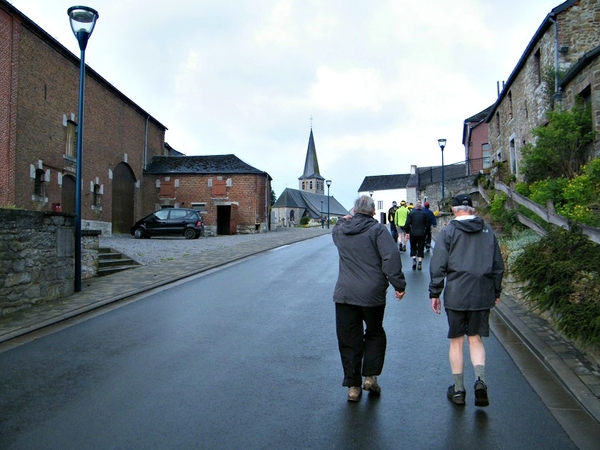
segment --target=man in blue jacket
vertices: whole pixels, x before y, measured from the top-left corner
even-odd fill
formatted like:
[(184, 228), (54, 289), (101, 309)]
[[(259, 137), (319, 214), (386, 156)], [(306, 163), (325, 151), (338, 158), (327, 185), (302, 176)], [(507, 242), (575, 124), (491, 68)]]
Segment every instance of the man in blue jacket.
[(499, 301), (504, 270), (504, 264), (496, 237), (491, 227), (475, 214), (471, 198), (467, 195), (458, 195), (453, 199), (452, 208), (455, 219), (442, 229), (437, 237), (430, 265), (430, 277), (429, 294), (433, 311), (439, 315), (441, 311), (440, 295), (444, 290), (444, 304), (449, 326), (448, 338), (450, 339), (449, 358), (454, 384), (448, 388), (447, 397), (455, 404), (464, 406), (466, 394), (464, 386), (464, 356), (463, 351), (464, 335), (467, 335), (470, 357), (475, 373), (474, 393), (476, 406), (488, 406), (489, 402), (485, 377), (485, 350), (482, 337), (489, 337), (489, 312)]
[[(383, 368), (387, 342), (383, 322), (388, 285), (392, 284), (398, 300), (403, 298), (406, 285), (399, 252), (394, 241), (386, 227), (373, 218), (375, 214), (375, 205), (372, 197), (364, 195), (357, 199), (354, 206), (354, 216), (346, 216), (337, 222), (332, 231), (332, 236), (339, 253), (339, 273), (333, 296), (336, 309), (336, 330), (344, 374), (343, 385), (348, 387), (348, 401), (358, 401), (362, 393), (361, 384), (365, 390), (377, 395), (381, 392), (377, 379)], [(367, 328), (363, 332), (363, 321)], [(361, 376), (365, 377), (363, 386)]]

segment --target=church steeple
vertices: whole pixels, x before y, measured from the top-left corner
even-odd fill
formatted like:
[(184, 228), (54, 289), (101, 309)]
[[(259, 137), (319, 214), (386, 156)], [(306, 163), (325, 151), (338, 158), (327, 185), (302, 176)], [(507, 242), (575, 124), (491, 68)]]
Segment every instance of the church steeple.
[(320, 175), (316, 150), (312, 128), (312, 125), (311, 127), (303, 175), (299, 179), (299, 190), (320, 194), (324, 194), (324, 182), (325, 178)]

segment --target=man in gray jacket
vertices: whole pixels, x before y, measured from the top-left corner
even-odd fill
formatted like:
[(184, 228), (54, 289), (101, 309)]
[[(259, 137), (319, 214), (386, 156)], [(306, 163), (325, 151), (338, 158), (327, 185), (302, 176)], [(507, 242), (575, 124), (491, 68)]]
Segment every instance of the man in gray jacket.
[(387, 343), (383, 323), (387, 288), (391, 282), (399, 301), (403, 298), (406, 285), (399, 252), (394, 241), (386, 227), (374, 219), (375, 205), (372, 197), (364, 195), (357, 199), (354, 206), (354, 216), (346, 216), (337, 222), (332, 231), (332, 236), (339, 253), (339, 273), (333, 296), (336, 308), (336, 327), (338, 342), (344, 373), (343, 385), (348, 387), (348, 401), (358, 401), (362, 393), (362, 376), (365, 376), (363, 388), (378, 396), (381, 390), (376, 379), (382, 371)]
[(464, 405), (466, 394), (464, 386), (464, 356), (463, 351), (464, 335), (467, 335), (470, 357), (475, 373), (474, 393), (476, 406), (488, 406), (489, 402), (485, 377), (485, 349), (481, 338), (489, 336), (489, 318), (490, 310), (499, 300), (504, 269), (504, 264), (496, 237), (491, 227), (475, 214), (471, 198), (467, 195), (458, 195), (453, 199), (452, 208), (455, 219), (442, 229), (437, 237), (430, 266), (430, 277), (429, 294), (433, 311), (440, 315), (441, 307), (440, 295), (444, 289), (444, 305), (447, 315), (449, 327), (448, 337), (450, 341), (449, 358), (452, 373), (455, 383), (448, 388), (447, 397), (456, 405)]

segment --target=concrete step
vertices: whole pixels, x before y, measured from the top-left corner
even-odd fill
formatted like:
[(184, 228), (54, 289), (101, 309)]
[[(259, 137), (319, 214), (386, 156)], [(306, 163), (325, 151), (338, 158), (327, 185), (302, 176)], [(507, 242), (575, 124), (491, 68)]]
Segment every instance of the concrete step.
[(141, 265), (131, 258), (111, 248), (98, 248), (98, 276), (102, 276), (137, 267)]

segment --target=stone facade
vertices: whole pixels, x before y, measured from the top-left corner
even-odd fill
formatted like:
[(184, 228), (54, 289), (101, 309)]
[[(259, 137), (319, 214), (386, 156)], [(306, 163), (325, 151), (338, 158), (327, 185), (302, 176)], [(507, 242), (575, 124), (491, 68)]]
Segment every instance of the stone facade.
[[(600, 3), (596, 0), (570, 0), (557, 7), (546, 17), (501, 91), (499, 99), (492, 109), (486, 120), (489, 125), (489, 140), (492, 162), (508, 162), (511, 173), (519, 179), (523, 178), (520, 170), (521, 148), (532, 141), (532, 129), (546, 122), (546, 113), (553, 107), (555, 86), (547, 86), (543, 74), (558, 67), (560, 72), (565, 72), (600, 45)], [(561, 87), (566, 94), (565, 107), (571, 107), (573, 103), (573, 96), (583, 93), (588, 96), (596, 122), (596, 127), (600, 132), (600, 81), (596, 64), (592, 64), (585, 76), (576, 77), (572, 83)]]
[[(8, 209), (0, 209), (0, 315), (4, 315), (33, 305), (40, 302), (55, 300), (72, 294), (74, 290), (74, 217), (66, 214)], [(93, 251), (95, 246), (95, 257), (87, 252), (82, 252), (82, 260), (86, 261), (81, 275), (94, 276), (94, 258), (97, 272), (97, 258), (98, 238), (93, 236), (85, 237), (85, 245)]]

